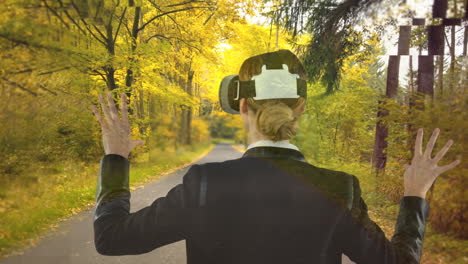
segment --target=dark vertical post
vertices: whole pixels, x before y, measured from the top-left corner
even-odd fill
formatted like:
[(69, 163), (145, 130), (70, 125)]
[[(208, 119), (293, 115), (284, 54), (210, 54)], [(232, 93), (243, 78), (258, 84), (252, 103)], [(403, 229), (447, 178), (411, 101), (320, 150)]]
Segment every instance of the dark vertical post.
[(429, 96), (433, 97), (434, 93), (434, 88), (433, 90), (434, 82), (434, 57), (431, 55), (426, 56), (422, 55), (418, 57), (418, 78), (417, 82), (418, 84), (417, 91)]
[(434, 0), (432, 10), (432, 17), (435, 18), (446, 18), (446, 16), (448, 4), (447, 0)]
[[(373, 158), (373, 166), (376, 170), (376, 177), (385, 169), (387, 158), (387, 156), (384, 152), (388, 145), (386, 139), (388, 135), (388, 127), (383, 124), (382, 120), (378, 120), (376, 127), (375, 141), (374, 145)], [(399, 75), (400, 55), (390, 55), (389, 59), (387, 75), (387, 84), (385, 98), (392, 98), (396, 96), (398, 89), (399, 79)], [(379, 100), (379, 107), (377, 115), (378, 119), (388, 116), (389, 112), (384, 107), (383, 100)]]
[(444, 28), (443, 24), (438, 26), (427, 26), (428, 38), (428, 55), (443, 55), (444, 53)]
[(411, 30), (411, 26), (400, 26), (399, 33), (398, 52), (399, 55), (409, 55), (410, 42)]

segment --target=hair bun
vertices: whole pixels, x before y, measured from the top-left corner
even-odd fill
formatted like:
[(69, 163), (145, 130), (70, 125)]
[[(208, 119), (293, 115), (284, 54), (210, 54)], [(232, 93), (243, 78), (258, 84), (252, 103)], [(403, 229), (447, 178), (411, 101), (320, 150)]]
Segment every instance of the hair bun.
[(263, 106), (258, 109), (257, 122), (257, 127), (261, 133), (265, 135), (269, 138), (274, 141), (284, 140), (288, 140), (296, 134), (297, 128), (297, 116), (295, 116), (293, 110), (287, 105), (283, 102), (279, 101), (269, 101), (261, 105)]

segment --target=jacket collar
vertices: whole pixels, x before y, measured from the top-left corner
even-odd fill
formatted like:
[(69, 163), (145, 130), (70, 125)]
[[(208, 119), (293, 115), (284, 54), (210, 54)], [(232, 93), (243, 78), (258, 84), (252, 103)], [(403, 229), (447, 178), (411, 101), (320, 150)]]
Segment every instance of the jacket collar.
[(276, 158), (291, 159), (298, 160), (303, 162), (307, 162), (303, 154), (299, 151), (291, 148), (287, 148), (270, 146), (257, 146), (249, 149), (243, 154), (242, 158), (249, 156), (256, 157), (260, 157), (269, 158), (271, 157)]
[(293, 144), (288, 141), (290, 140), (271, 141), (273, 140), (260, 140), (250, 144), (247, 148), (247, 150), (254, 147), (265, 146), (277, 147), (288, 148), (294, 149), (299, 151), (298, 147)]

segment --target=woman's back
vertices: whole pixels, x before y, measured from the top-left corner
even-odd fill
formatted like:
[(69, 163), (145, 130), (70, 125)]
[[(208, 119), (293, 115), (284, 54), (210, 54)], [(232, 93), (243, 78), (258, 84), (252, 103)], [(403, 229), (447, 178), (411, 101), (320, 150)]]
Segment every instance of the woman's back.
[[(294, 159), (293, 155), (289, 157), (264, 157), (244, 155), (241, 159), (198, 165), (197, 171), (206, 177), (205, 194), (201, 192), (199, 196), (206, 198), (199, 201), (202, 213), (198, 214), (199, 220), (186, 239), (188, 263), (317, 263), (321, 254), (329, 260), (333, 259), (337, 264), (341, 259), (341, 252), (330, 244), (334, 230), (333, 223), (337, 221), (340, 213), (336, 202), (351, 203), (352, 196), (351, 179), (344, 174), (334, 173), (321, 174), (321, 170), (305, 162)], [(296, 150), (280, 149), (284, 154), (295, 154)], [(279, 148), (269, 147), (260, 147), (270, 152)]]
[[(199, 211), (191, 216), (190, 230), (186, 232), (187, 254), (188, 263), (341, 263), (341, 256), (344, 250), (351, 250), (344, 253), (358, 263), (404, 263), (416, 263), (421, 256), (414, 253), (421, 250), (417, 244), (418, 236), (402, 238), (406, 244), (404, 251), (399, 251), (386, 239), (382, 230), (368, 217), (367, 208), (360, 196), (359, 184), (355, 176), (342, 172), (319, 168), (299, 159), (304, 158), (299, 151), (284, 148), (270, 147), (257, 147), (247, 151), (242, 158), (220, 162), (197, 165), (192, 171), (193, 177), (198, 178), (200, 187), (194, 207), (198, 207)], [(408, 262), (395, 262), (406, 254)], [(421, 230), (425, 223), (415, 222)], [(348, 229), (342, 232), (344, 225)], [(414, 251), (409, 251), (408, 244)], [(346, 237), (346, 233), (354, 235)]]
[[(132, 255), (146, 253), (165, 245), (185, 239), (187, 247), (187, 263), (341, 263), (342, 252), (356, 263), (419, 263), (427, 216), (429, 209), (427, 202), (420, 197), (408, 196), (403, 197), (400, 204), (400, 210), (392, 242), (388, 241), (379, 227), (369, 219), (366, 206), (361, 197), (358, 179), (346, 173), (317, 168), (307, 163), (295, 159), (300, 152), (273, 147), (262, 147), (249, 149), (242, 158), (221, 162), (192, 165), (183, 178), (183, 182), (170, 190), (165, 197), (158, 198), (149, 206), (130, 214), (130, 193), (128, 189), (129, 160), (119, 155), (109, 154), (102, 157), (99, 175), (102, 189), (98, 189), (97, 203), (94, 221), (95, 245), (98, 252), (104, 255)], [(278, 157), (278, 151), (284, 153)]]

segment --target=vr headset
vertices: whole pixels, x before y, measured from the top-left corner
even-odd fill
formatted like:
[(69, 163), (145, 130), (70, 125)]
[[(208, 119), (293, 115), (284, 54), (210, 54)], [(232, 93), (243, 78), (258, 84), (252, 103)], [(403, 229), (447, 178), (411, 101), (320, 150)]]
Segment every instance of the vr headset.
[(299, 75), (290, 73), (287, 65), (282, 63), (278, 53), (273, 52), (264, 54), (264, 58), (265, 64), (262, 66), (261, 73), (252, 77), (250, 81), (240, 81), (238, 75), (231, 75), (224, 77), (220, 85), (219, 94), (219, 99), (221, 107), (225, 112), (232, 114), (239, 114), (239, 104), (240, 98), (246, 98), (251, 97), (256, 100), (284, 98), (290, 98), (307, 97), (307, 90), (306, 81), (301, 79)]

